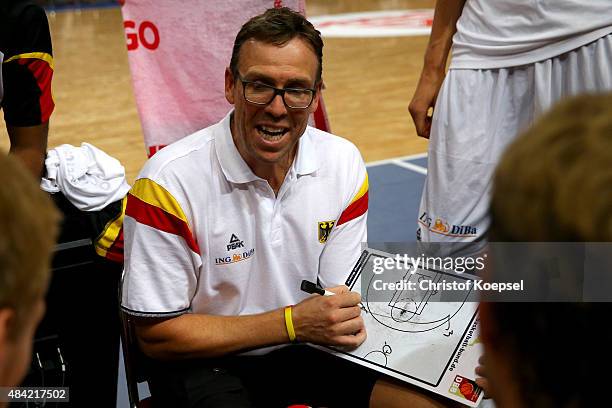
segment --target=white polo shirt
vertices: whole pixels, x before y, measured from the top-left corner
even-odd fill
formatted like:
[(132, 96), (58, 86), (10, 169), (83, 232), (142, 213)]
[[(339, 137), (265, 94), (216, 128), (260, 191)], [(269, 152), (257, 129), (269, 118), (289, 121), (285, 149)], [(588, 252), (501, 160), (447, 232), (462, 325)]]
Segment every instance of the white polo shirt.
[(188, 312), (218, 315), (239, 315), (260, 313), (300, 302), (308, 295), (299, 290), (302, 279), (320, 281), (323, 286), (334, 286), (344, 283), (361, 252), (361, 243), (366, 241), (366, 224), (368, 200), (368, 182), (364, 163), (358, 150), (351, 142), (308, 126), (300, 139), (296, 158), (276, 196), (267, 182), (254, 174), (243, 160), (233, 142), (230, 130), (230, 113), (221, 122), (178, 141), (159, 152), (148, 161), (128, 195), (125, 222), (125, 267), (121, 307), (130, 314), (145, 316), (171, 316)]

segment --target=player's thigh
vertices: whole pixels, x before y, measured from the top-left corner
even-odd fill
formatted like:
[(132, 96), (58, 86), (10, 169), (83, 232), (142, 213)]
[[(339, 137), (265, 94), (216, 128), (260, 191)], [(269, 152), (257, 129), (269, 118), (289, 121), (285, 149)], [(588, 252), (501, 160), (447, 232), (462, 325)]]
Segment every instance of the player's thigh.
[(371, 393), (379, 374), (371, 370), (326, 352), (303, 345), (285, 347), (272, 353), (262, 362), (262, 366), (254, 370), (254, 366), (250, 365), (248, 375), (242, 377), (245, 384), (257, 407), (284, 407), (294, 404), (304, 404), (317, 407), (323, 406), (331, 408), (340, 407), (363, 408), (368, 407)]
[(226, 365), (223, 361), (209, 360), (194, 360), (190, 361), (166, 362), (152, 362), (149, 383), (154, 407), (164, 407), (217, 408), (248, 408), (252, 407), (248, 394), (239, 376), (235, 375)]
[(533, 119), (534, 95), (530, 85), (533, 81), (533, 66), (517, 69), (479, 70), (450, 70), (438, 98), (432, 125), (428, 163), (428, 172), (418, 216), (419, 238), (425, 241), (462, 242), (480, 240), (485, 234), (489, 225), (487, 214), (493, 173), (501, 155), (506, 147)]

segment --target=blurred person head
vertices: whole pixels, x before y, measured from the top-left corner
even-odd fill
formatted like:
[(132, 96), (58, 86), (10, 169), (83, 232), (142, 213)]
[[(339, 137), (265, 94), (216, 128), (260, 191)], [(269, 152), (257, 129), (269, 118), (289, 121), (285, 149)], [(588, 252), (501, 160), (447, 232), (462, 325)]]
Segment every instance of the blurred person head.
[(9, 156), (0, 155), (0, 345), (0, 386), (15, 386), (19, 384), (27, 372), (31, 358), (32, 341), (35, 330), (44, 313), (45, 308), (44, 299), (48, 285), (50, 256), (56, 237), (59, 218), (59, 214), (49, 198), (39, 187), (37, 182), (21, 163)]
[[(612, 242), (612, 94), (575, 97), (558, 105), (508, 147), (496, 171), (494, 179), (491, 207), (492, 222), (490, 236), (491, 242)], [(569, 302), (561, 303), (519, 303), (485, 302), (480, 305), (482, 337), (485, 348), (486, 376), (490, 384), (490, 392), (499, 407), (596, 407), (607, 395), (607, 375), (595, 374), (604, 372), (612, 362), (608, 348), (612, 342), (612, 330), (609, 323), (611, 309), (608, 303)], [(494, 281), (498, 277), (494, 268), (489, 271)]]

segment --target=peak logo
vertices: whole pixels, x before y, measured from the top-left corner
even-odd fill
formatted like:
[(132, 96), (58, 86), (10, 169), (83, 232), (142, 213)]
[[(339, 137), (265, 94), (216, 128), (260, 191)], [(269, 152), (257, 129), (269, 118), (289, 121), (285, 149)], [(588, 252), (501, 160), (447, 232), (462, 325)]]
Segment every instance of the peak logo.
[(240, 240), (235, 234), (232, 234), (228, 244), (227, 247), (227, 251), (233, 250), (244, 247), (244, 241)]
[(439, 234), (452, 237), (473, 237), (477, 236), (477, 228), (469, 225), (457, 225), (448, 223), (445, 219), (438, 217), (430, 217), (426, 211), (419, 218), (418, 222), (430, 231)]
[[(255, 248), (247, 249), (246, 250), (245, 246), (244, 241), (239, 238), (235, 233), (232, 233), (226, 246), (226, 251), (231, 253), (220, 257), (215, 257), (215, 265), (225, 265), (234, 263), (242, 261), (251, 258), (255, 252)], [(239, 250), (239, 248), (245, 248), (244, 250)]]

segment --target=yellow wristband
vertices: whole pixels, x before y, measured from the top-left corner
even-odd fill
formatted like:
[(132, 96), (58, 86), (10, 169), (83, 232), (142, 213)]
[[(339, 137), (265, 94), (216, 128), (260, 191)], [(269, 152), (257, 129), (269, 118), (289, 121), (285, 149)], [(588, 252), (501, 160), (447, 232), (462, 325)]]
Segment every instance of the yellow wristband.
[(287, 306), (284, 310), (285, 319), (285, 323), (288, 335), (291, 342), (295, 342), (296, 340), (296, 336), (293, 324), (292, 315), (292, 307), (294, 306)]

